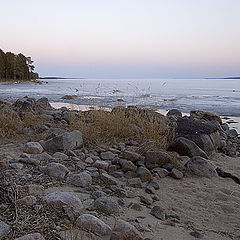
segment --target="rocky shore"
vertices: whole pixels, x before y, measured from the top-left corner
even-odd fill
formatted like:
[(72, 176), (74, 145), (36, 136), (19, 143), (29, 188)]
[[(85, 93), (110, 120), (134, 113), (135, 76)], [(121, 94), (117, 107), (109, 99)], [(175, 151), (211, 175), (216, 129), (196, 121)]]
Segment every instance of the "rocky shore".
[(150, 109), (114, 107), (110, 113), (101, 110), (79, 111), (71, 111), (64, 107), (57, 109), (52, 108), (47, 98), (36, 99), (26, 97), (11, 103), (0, 99), (0, 239), (29, 240), (46, 240), (59, 239), (66, 240), (91, 239), (118, 240), (197, 239), (239, 239), (240, 235), (239, 217), (240, 213), (240, 139), (238, 133), (221, 120), (219, 116), (204, 111), (192, 111), (189, 117), (183, 116), (180, 111), (173, 109), (165, 116)]

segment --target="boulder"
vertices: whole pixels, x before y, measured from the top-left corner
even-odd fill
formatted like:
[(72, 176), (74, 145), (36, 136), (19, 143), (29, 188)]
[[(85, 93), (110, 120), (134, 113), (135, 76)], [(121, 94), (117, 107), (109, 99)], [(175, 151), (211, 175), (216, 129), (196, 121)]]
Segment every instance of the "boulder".
[(173, 168), (169, 175), (174, 178), (179, 180), (183, 178), (183, 176), (184, 176), (182, 172), (175, 168)]
[(199, 147), (198, 148), (197, 144), (190, 140), (183, 137), (179, 137), (170, 145), (169, 150), (177, 152), (179, 155), (183, 156), (187, 156), (191, 158), (191, 157), (196, 156), (200, 156), (206, 158), (208, 158), (207, 154)]
[(131, 162), (132, 161), (127, 160), (123, 160), (122, 163), (122, 170), (126, 172), (129, 171), (131, 171), (135, 172), (137, 170), (137, 166), (134, 166), (136, 165)]
[(216, 168), (210, 161), (199, 156), (196, 156), (192, 158), (185, 164), (187, 174), (200, 177), (207, 177), (209, 178), (217, 176), (216, 170), (215, 170)]
[(127, 185), (131, 187), (137, 188), (141, 188), (142, 186), (142, 182), (140, 178), (132, 178), (127, 180)]
[(97, 211), (108, 215), (113, 214), (119, 214), (120, 209), (117, 200), (115, 198), (107, 197), (99, 197), (101, 198), (97, 198), (94, 203), (94, 206)]
[(107, 171), (109, 166), (109, 163), (105, 161), (97, 160), (93, 165), (93, 167), (95, 167), (99, 169), (102, 169)]
[(112, 230), (109, 225), (105, 224), (103, 221), (96, 217), (90, 214), (84, 214), (80, 216), (79, 216), (77, 220), (76, 221), (76, 225), (82, 230), (89, 232), (91, 232), (105, 240), (110, 239), (110, 238), (112, 231)]
[(44, 170), (46, 174), (50, 176), (55, 178), (64, 179), (66, 175), (70, 172), (67, 167), (59, 163), (53, 162), (52, 162), (48, 164)]
[(151, 170), (155, 168), (160, 167), (169, 162), (170, 162), (171, 158), (170, 157), (166, 152), (161, 152), (150, 151), (146, 152), (146, 167)]
[(141, 240), (143, 239), (138, 231), (134, 226), (127, 222), (123, 220), (119, 219), (117, 219), (117, 220), (114, 227), (112, 231), (111, 240)]
[(209, 121), (216, 121), (220, 123), (221, 124), (222, 124), (222, 120), (221, 120), (220, 116), (217, 115), (213, 113), (197, 110), (195, 111), (191, 111), (190, 114), (190, 118), (194, 118), (203, 119)]
[(113, 160), (115, 156), (115, 154), (110, 151), (106, 151), (108, 152), (102, 152), (100, 155), (103, 160)]
[(162, 207), (158, 206), (155, 206), (151, 209), (150, 214), (163, 221), (164, 221), (166, 217), (165, 215), (165, 211)]
[(141, 161), (142, 160), (142, 156), (139, 154), (135, 152), (126, 150), (122, 152), (121, 157), (125, 159), (129, 160), (133, 162)]
[(151, 180), (152, 179), (152, 175), (151, 173), (147, 168), (143, 167), (139, 167), (137, 170), (137, 174), (139, 178), (140, 178), (142, 182), (147, 182)]
[(171, 109), (171, 111), (170, 109), (166, 115), (169, 116), (182, 117), (182, 113), (177, 109)]
[(66, 213), (71, 219), (79, 216), (83, 208), (83, 205), (81, 201), (78, 196), (71, 192), (53, 192), (44, 197), (43, 200), (44, 201), (49, 205), (55, 208), (63, 208)]
[(107, 185), (118, 185), (118, 179), (117, 179), (114, 177), (106, 173), (102, 173), (100, 176), (100, 179)]
[(92, 179), (91, 175), (85, 172), (81, 172), (83, 173), (75, 174), (70, 174), (67, 178), (67, 183), (71, 184), (75, 186), (82, 187), (87, 187), (91, 185), (92, 183)]
[(68, 156), (64, 153), (60, 152), (56, 152), (53, 154), (53, 158), (59, 159), (64, 161), (67, 160), (68, 160)]
[(57, 152), (61, 151), (70, 150), (76, 149), (82, 146), (83, 142), (82, 135), (81, 131), (75, 130), (71, 132), (67, 132), (56, 136), (48, 140), (43, 143), (43, 147), (46, 151), (51, 152)]
[(26, 143), (24, 147), (24, 151), (25, 153), (34, 154), (38, 154), (42, 153), (43, 149), (43, 147), (39, 144), (41, 143), (35, 142), (29, 142), (27, 143)]
[(28, 234), (21, 237), (14, 239), (17, 240), (45, 240), (45, 238), (39, 233), (30, 233), (32, 234)]
[(38, 99), (35, 104), (35, 106), (40, 108), (47, 109), (52, 109), (52, 108), (48, 100), (48, 98), (44, 97), (39, 99)]

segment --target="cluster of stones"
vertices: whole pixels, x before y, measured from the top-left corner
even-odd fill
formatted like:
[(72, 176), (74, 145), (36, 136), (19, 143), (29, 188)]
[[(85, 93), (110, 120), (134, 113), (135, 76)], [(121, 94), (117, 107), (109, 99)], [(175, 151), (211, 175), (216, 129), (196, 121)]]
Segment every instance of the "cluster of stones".
[[(40, 172), (68, 185), (84, 189), (89, 194), (89, 198), (83, 201), (74, 192), (54, 192), (44, 195), (44, 187), (40, 185), (28, 185), (28, 195), (18, 200), (18, 204), (29, 206), (36, 204), (37, 200), (33, 193), (39, 191), (41, 198), (41, 202), (50, 206), (54, 209), (62, 209), (71, 221), (75, 222), (77, 227), (86, 233), (91, 233), (92, 239), (110, 239), (114, 240), (121, 239), (137, 240), (143, 239), (141, 232), (152, 230), (139, 224), (135, 225), (121, 219), (121, 213), (128, 208), (141, 210), (142, 205), (149, 208), (149, 214), (164, 222), (172, 220), (180, 222), (180, 217), (176, 214), (170, 214), (162, 208), (156, 193), (159, 189), (158, 180), (168, 177), (179, 180), (188, 175), (211, 178), (217, 176), (216, 168), (208, 159), (211, 154), (219, 150), (230, 155), (238, 155), (239, 139), (235, 130), (231, 130), (224, 124), (218, 116), (200, 111), (191, 112), (190, 117), (183, 117), (179, 111), (173, 110), (166, 116), (177, 124), (177, 132), (176, 137), (165, 151), (160, 149), (152, 151), (141, 151), (147, 143), (139, 143), (133, 140), (126, 143), (121, 142), (111, 146), (100, 146), (94, 149), (83, 148), (83, 140), (81, 132), (77, 130), (54, 135), (46, 141), (34, 142), (28, 142), (24, 145), (23, 152), (19, 158), (8, 162), (10, 168), (18, 170), (31, 166)], [(26, 108), (41, 106), (46, 118), (52, 118), (57, 119), (56, 111), (51, 109), (47, 99), (33, 100), (26, 99), (17, 101), (15, 107), (22, 111)], [(99, 218), (98, 214), (115, 216), (116, 222), (113, 228)], [(4, 222), (0, 220), (0, 238), (8, 235), (11, 230), (10, 226)], [(31, 233), (14, 240), (45, 239), (40, 233)], [(137, 195), (136, 189), (144, 189), (146, 194)], [(127, 205), (125, 199), (137, 199), (139, 200)], [(63, 115), (69, 115), (61, 110), (61, 121)], [(67, 166), (71, 162), (74, 167)], [(49, 114), (45, 113), (48, 108)]]

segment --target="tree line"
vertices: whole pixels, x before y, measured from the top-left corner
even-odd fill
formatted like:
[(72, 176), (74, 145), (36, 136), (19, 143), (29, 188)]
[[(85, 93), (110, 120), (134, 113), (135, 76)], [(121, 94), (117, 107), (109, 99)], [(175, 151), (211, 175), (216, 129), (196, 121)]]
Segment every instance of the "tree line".
[(0, 79), (1, 81), (6, 80), (30, 80), (39, 78), (38, 73), (34, 72), (34, 68), (33, 62), (31, 59), (31, 57), (27, 57), (25, 56), (21, 53), (17, 54), (11, 53), (13, 52), (6, 52), (6, 53), (2, 50), (0, 48)]

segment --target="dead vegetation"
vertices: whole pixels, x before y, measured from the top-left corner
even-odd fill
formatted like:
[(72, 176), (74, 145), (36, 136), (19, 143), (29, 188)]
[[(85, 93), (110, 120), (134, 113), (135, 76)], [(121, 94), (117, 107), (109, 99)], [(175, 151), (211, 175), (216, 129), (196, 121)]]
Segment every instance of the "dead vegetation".
[(70, 130), (79, 130), (82, 132), (85, 144), (88, 146), (95, 145), (108, 142), (113, 142), (116, 140), (128, 141), (133, 139), (139, 141), (149, 140), (153, 140), (160, 147), (164, 149), (168, 147), (169, 142), (174, 138), (175, 134), (175, 128), (173, 124), (169, 122), (167, 118), (162, 115), (150, 110), (135, 108), (130, 109), (120, 108), (115, 108), (110, 112), (99, 110), (89, 111), (85, 113), (80, 115), (81, 116), (72, 114), (70, 118), (69, 125)]

